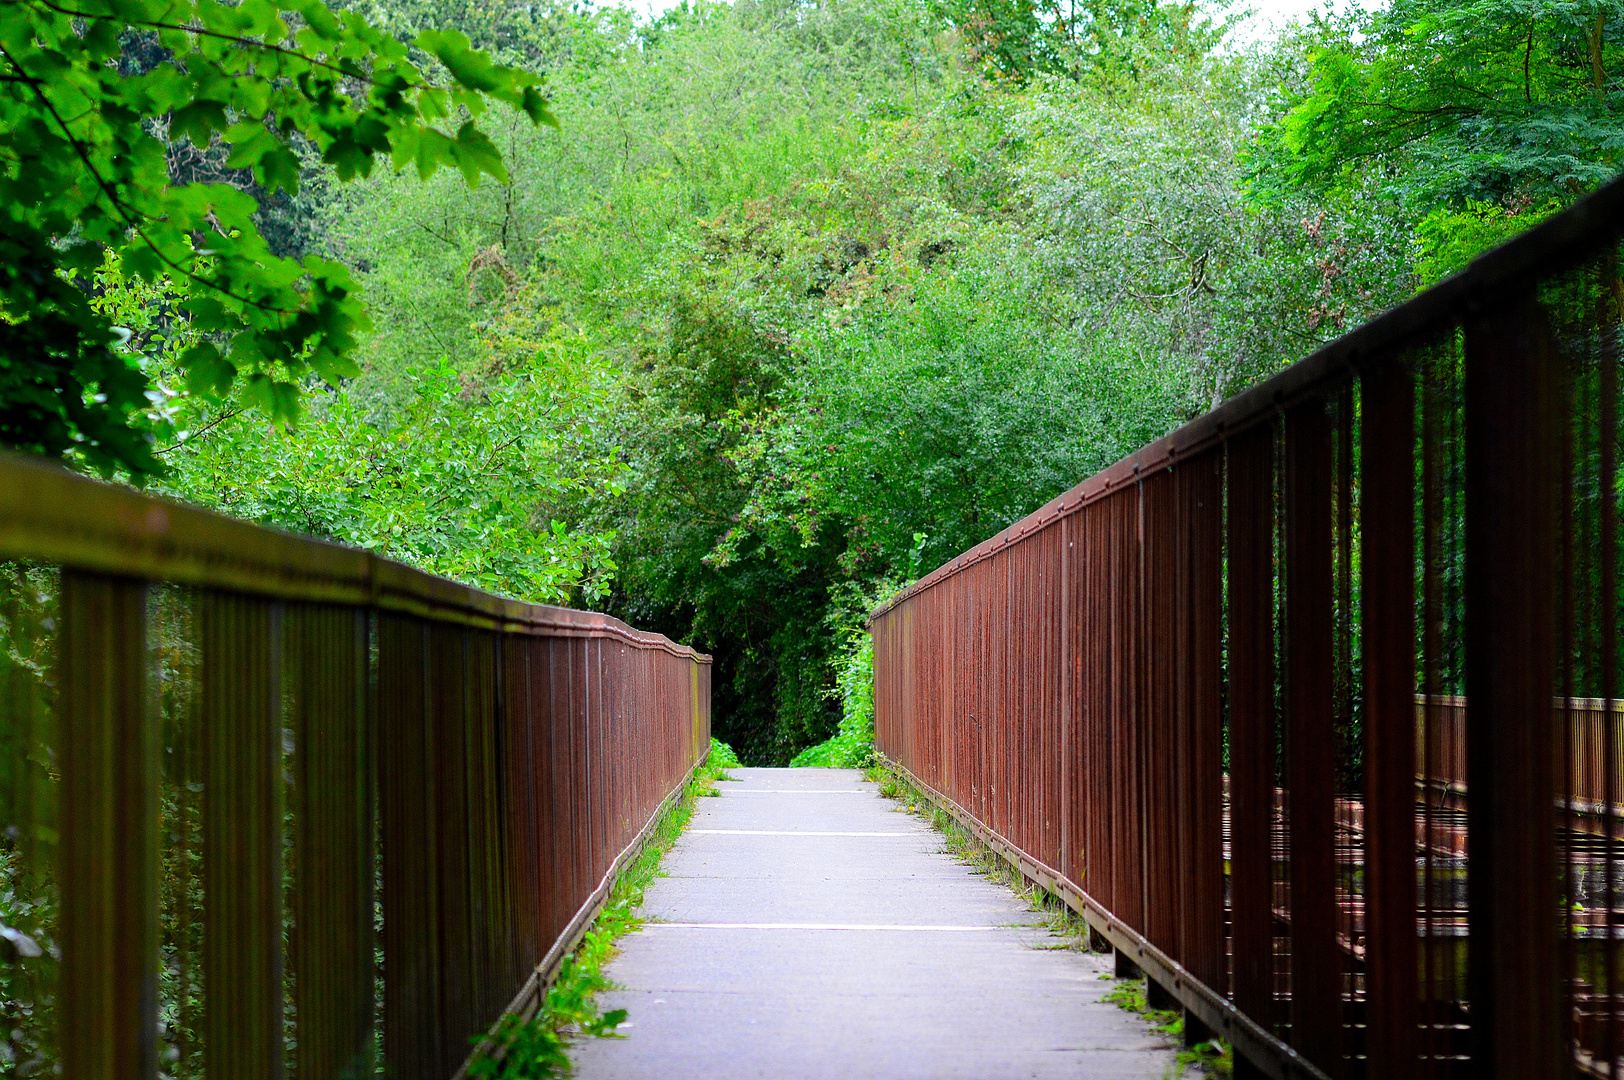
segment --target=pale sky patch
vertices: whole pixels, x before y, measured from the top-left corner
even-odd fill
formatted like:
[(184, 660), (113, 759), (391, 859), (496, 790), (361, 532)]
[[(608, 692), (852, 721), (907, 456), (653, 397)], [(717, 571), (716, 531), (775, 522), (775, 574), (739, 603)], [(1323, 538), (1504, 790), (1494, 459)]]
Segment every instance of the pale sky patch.
[[(1244, 6), (1252, 7), (1254, 15), (1235, 30), (1235, 37), (1242, 41), (1253, 41), (1272, 36), (1293, 19), (1303, 20), (1312, 11), (1321, 10), (1326, 6), (1324, 0), (1252, 0)], [(1335, 11), (1342, 12), (1360, 6), (1355, 0), (1334, 0), (1331, 6)]]

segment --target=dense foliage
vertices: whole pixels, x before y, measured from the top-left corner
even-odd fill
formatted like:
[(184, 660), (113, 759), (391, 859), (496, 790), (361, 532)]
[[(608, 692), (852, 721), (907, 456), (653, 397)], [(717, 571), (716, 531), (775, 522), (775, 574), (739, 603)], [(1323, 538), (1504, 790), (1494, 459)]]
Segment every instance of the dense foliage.
[(183, 359), (193, 389), (223, 392), (241, 375), (248, 400), (280, 422), (296, 416), (299, 382), (309, 374), (334, 383), (358, 372), (350, 358), (357, 335), (369, 327), (348, 266), (312, 254), (299, 261), (273, 253), (259, 230), (257, 199), (230, 183), (173, 183), (170, 147), (223, 148), (228, 168), (248, 171), (263, 193), (298, 193), (303, 147), (320, 156), (341, 181), (369, 174), (380, 156), (429, 176), (442, 165), (456, 166), (471, 181), (506, 178), (500, 154), (473, 118), (498, 101), (520, 108), (535, 121), (550, 121), (535, 72), (496, 67), (457, 30), (427, 31), (415, 39), (447, 77), (435, 83), (400, 42), (353, 13), (336, 14), (320, 0), (72, 0), (9, 0), (0, 10), (0, 434), (7, 443), (52, 454), (74, 450), (95, 466), (146, 472), (156, 467), (140, 416), (147, 408), (145, 372), (117, 348), (117, 328), (90, 308), (69, 275), (96, 270), (110, 252), (127, 280), (168, 280), (198, 337)]
[(1306, 189), (1339, 202), (1375, 193), (1398, 204), (1425, 251), (1418, 272), (1426, 284), (1458, 269), (1474, 255), (1522, 230), (1616, 173), (1624, 150), (1624, 5), (1614, 0), (1474, 0), (1468, 3), (1395, 0), (1388, 7), (1315, 26), (1301, 87), (1290, 97), (1292, 107), (1273, 123), (1254, 154), (1259, 189), (1278, 193)]
[[(521, 597), (596, 605), (714, 653), (716, 729), (747, 763), (782, 763), (838, 734), (801, 760), (860, 761), (872, 726), (861, 618), (875, 599), (1030, 511), (1067, 487), (1440, 276), (1618, 171), (1623, 15), (1618, 3), (1404, 0), (1381, 10), (1315, 18), (1264, 41), (1237, 45), (1224, 9), (1142, 0), (1057, 4), (1044, 0), (741, 0), (684, 4), (649, 24), (624, 11), (559, 3), (473, 5), (371, 0), (344, 4), (343, 27), (373, 26), (369, 57), (421, 58), (425, 80), (463, 78), (433, 44), (466, 41), (519, 70), (502, 93), (531, 93), (543, 75), (559, 129), (536, 126), (522, 99), (478, 114), (501, 173), (472, 190), (456, 175), (382, 169), (344, 186), (320, 130), (306, 133), (296, 173), (302, 202), (275, 206), (278, 241), (364, 286), (372, 328), (350, 351), (356, 374), (304, 379), (305, 416), (295, 430), (253, 384), (186, 376), (223, 328), (198, 314), (192, 278), (130, 265), (130, 244), (107, 233), (50, 287), (122, 337), (113, 354), (170, 433), (152, 446), (158, 490), (254, 519), (357, 543)], [(239, 196), (272, 194), (271, 175), (226, 177)], [(195, 247), (186, 266), (225, 266)], [(315, 289), (315, 269), (287, 287)]]
[(1355, 190), (1368, 181), (1399, 193), (1412, 209), (1423, 211), (1516, 199), (1535, 203), (1584, 191), (1613, 175), (1623, 145), (1619, 123), (1624, 87), (1616, 69), (1624, 53), (1624, 3), (1593, 0), (1491, 0), (1446, 4), (1431, 0), (1398, 0), (1383, 9), (1319, 28), (1301, 99), (1277, 124), (1277, 184), (1307, 183), (1323, 190)]

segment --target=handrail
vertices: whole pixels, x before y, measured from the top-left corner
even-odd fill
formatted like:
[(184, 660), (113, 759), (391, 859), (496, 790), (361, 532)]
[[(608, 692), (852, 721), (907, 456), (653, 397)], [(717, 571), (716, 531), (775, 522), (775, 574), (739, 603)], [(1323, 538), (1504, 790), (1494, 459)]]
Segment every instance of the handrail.
[(869, 612), (869, 620), (1042, 527), (1231, 438), (1364, 369), (1371, 362), (1383, 362), (1427, 337), (1441, 321), (1457, 320), (1484, 307), (1537, 269), (1545, 275), (1572, 268), (1597, 252), (1608, 242), (1607, 224), (1624, 217), (1624, 179), (1620, 177), (1524, 233), (1475, 259), (1468, 267), (1327, 344), (1272, 377), (1229, 398), (1210, 411), (1117, 461), (915, 582)]
[(657, 634), (640, 631), (609, 615), (513, 600), (440, 577), (365, 550), (283, 532), (81, 476), (49, 462), (0, 451), (0, 553), (0, 558), (40, 562), (93, 572), (220, 589), (283, 600), (357, 605), (483, 629), (554, 636), (612, 637), (641, 648), (655, 647), (708, 664), (711, 657)]
[(1104, 470), (936, 569), (873, 611), (876, 748), (1009, 860), (1099, 926), (1123, 956), (1147, 956), (1151, 997), (1186, 1010), (1187, 1035), (1230, 1032), (1238, 1055), (1268, 1076), (1296, 1075), (1299, 1057), (1334, 1078), (1364, 1055), (1370, 1076), (1402, 1076), (1445, 1060), (1469, 1061), (1474, 1076), (1522, 1080), (1569, 1075), (1588, 1060), (1624, 1062), (1624, 991), (1609, 973), (1624, 967), (1624, 836), (1590, 811), (1624, 799), (1624, 291), (1617, 245), (1624, 242), (1624, 179), (1618, 179), (1448, 279)]
[(443, 1080), (468, 1069), (470, 1042), (509, 1009), (528, 1018), (626, 864), (709, 751), (711, 657), (606, 615), (506, 599), (355, 548), (294, 536), (77, 475), (43, 461), (0, 453), (0, 829), (5, 835), (0, 885), (22, 900), (8, 909), (6, 934), (27, 946), (5, 964), (4, 996), (32, 1013), (0, 1034), (8, 1060), (74, 1077), (156, 1078), (161, 1057), (178, 1074), (247, 1074), (297, 1052), (301, 1076), (388, 1075), (403, 1080)]

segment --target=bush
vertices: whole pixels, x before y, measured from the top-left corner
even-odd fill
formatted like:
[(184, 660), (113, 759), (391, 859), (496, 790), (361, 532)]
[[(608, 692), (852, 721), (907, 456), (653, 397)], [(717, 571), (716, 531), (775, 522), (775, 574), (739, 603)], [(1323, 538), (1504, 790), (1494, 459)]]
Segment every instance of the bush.
[(792, 760), (791, 767), (867, 768), (873, 761), (873, 640), (866, 632), (853, 638), (852, 645), (840, 662), (837, 672), (837, 689), (842, 701), (843, 713), (837, 734), (824, 742), (804, 750)]
[(712, 736), (707, 761), (709, 766), (722, 769), (737, 767), (741, 767), (741, 762), (729, 745)]

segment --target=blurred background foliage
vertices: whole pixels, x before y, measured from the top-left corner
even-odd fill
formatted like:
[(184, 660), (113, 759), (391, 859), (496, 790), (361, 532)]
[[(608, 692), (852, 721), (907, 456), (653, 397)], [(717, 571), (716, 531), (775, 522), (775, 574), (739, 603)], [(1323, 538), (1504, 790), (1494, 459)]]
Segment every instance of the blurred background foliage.
[(715, 654), (715, 731), (749, 764), (780, 764), (840, 733), (806, 760), (857, 760), (871, 720), (862, 618), (875, 599), (992, 534), (1097, 470), (1450, 272), (1616, 173), (1624, 132), (1624, 6), (1616, 2), (1400, 0), (1378, 10), (1318, 14), (1265, 37), (1236, 33), (1237, 9), (1146, 0), (691, 0), (650, 22), (626, 10), (560, 2), (356, 0), (351, 6), (404, 41), (426, 29), (458, 29), (496, 59), (543, 75), (556, 131), (499, 104), (480, 121), (506, 163), (507, 180), (470, 189), (454, 174), (377, 173), (362, 183), (330, 184), (313, 158), (298, 198), (266, 206), (279, 246), (343, 262), (364, 288), (374, 330), (357, 347), (359, 374), (335, 387), (307, 379), (301, 421), (285, 431), (246, 401), (185, 391), (181, 358), (197, 336), (164, 288), (105, 273), (78, 279), (101, 313), (130, 332), (124, 354), (148, 376), (155, 490), (266, 523), (355, 543), (515, 596), (597, 607)]

